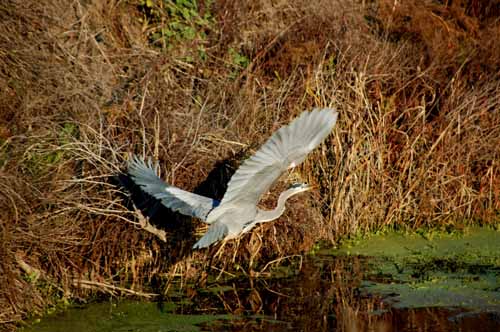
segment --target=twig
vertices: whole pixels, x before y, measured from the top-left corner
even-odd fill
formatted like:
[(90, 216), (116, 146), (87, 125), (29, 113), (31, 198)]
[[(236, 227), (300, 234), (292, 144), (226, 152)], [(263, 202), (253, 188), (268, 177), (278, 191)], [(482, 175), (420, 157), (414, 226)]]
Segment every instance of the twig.
[(291, 256), (287, 256), (273, 260), (269, 262), (265, 265), (263, 269), (261, 269), (260, 273), (262, 273), (267, 269), (269, 265), (280, 262), (283, 260), (292, 258), (297, 257), (301, 258), (300, 259), (300, 269), (302, 266), (302, 255), (289, 255)]
[(134, 209), (139, 220), (138, 226), (139, 225), (140, 225), (142, 229), (155, 235), (159, 238), (164, 242), (167, 242), (166, 236), (166, 232), (164, 230), (158, 229), (151, 224), (144, 216), (139, 209), (137, 209), (134, 205)]
[(146, 293), (125, 288), (112, 285), (112, 284), (82, 279), (73, 279), (73, 285), (84, 288), (91, 289), (97, 289), (104, 290), (112, 292), (118, 291), (129, 294), (149, 298), (154, 297), (160, 295), (155, 293)]

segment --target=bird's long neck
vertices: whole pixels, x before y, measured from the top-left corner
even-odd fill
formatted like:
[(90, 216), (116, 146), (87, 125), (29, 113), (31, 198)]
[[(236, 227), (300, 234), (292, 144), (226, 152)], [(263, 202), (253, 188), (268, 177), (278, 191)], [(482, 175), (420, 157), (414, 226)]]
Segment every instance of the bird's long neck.
[(294, 188), (290, 188), (281, 193), (278, 199), (277, 205), (274, 210), (264, 210), (258, 209), (258, 211), (254, 223), (262, 223), (274, 220), (278, 218), (278, 217), (282, 215), (285, 209), (285, 203), (287, 199), (296, 194), (305, 190)]

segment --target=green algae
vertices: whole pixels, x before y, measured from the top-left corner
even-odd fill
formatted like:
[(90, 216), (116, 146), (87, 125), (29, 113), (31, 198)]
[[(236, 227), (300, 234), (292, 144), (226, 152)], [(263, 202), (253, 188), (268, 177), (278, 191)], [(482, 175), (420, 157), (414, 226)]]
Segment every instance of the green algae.
[(20, 331), (27, 332), (35, 331), (40, 332), (64, 332), (68, 331), (77, 332), (129, 331), (153, 332), (182, 331), (200, 331), (199, 324), (208, 324), (220, 322), (221, 320), (234, 319), (231, 315), (185, 315), (172, 313), (175, 305), (166, 305), (161, 309), (154, 303), (127, 301), (116, 303), (98, 303), (79, 308), (75, 307), (60, 313), (48, 316), (30, 326), (20, 329)]
[(461, 307), (475, 309), (500, 309), (500, 232), (492, 229), (476, 227), (461, 233), (433, 233), (431, 237), (427, 233), (413, 234), (389, 233), (369, 236), (368, 238), (347, 241), (339, 248), (329, 253), (335, 255), (353, 255), (370, 257), (367, 264), (366, 280), (361, 286), (362, 292), (381, 296), (394, 307), (407, 308), (440, 306), (451, 307)]
[(339, 249), (335, 250), (334, 254), (349, 254), (369, 256), (398, 257), (410, 255), (425, 255), (439, 257), (452, 257), (461, 256), (465, 259), (475, 263), (479, 260), (486, 260), (485, 264), (500, 264), (500, 232), (492, 229), (480, 227), (472, 227), (462, 232), (448, 233), (425, 233), (405, 234), (393, 232), (389, 233), (373, 235), (364, 239), (352, 240), (346, 241)]
[[(315, 330), (341, 329), (355, 319), (361, 330), (376, 330), (376, 323), (389, 324), (399, 321), (398, 331), (477, 331), (478, 323), (488, 332), (498, 322), (500, 310), (500, 232), (483, 228), (472, 228), (460, 233), (429, 233), (411, 234), (391, 233), (372, 235), (368, 238), (346, 241), (336, 250), (317, 249), (314, 254), (302, 257), (300, 261), (268, 267), (260, 278), (251, 278), (240, 275), (209, 280), (206, 287), (199, 288), (194, 285), (171, 289), (168, 294), (168, 301), (159, 309), (158, 304), (141, 302), (99, 303), (86, 307), (72, 309), (45, 317), (38, 323), (21, 331), (97, 331), (156, 331), (247, 330), (264, 331)], [(446, 326), (438, 330), (434, 326)]]

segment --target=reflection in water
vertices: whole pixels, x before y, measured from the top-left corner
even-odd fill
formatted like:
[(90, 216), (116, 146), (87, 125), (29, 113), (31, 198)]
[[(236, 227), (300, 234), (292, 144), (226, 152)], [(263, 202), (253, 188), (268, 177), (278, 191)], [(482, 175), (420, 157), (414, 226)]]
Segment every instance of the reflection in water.
[[(189, 304), (179, 307), (177, 312), (194, 314), (207, 313), (231, 313), (245, 318), (237, 321), (224, 321), (206, 329), (214, 331), (222, 329), (233, 331), (246, 330), (284, 331), (289, 329), (298, 330), (330, 331), (334, 330), (350, 332), (361, 331), (472, 331), (498, 331), (500, 324), (500, 312), (464, 313), (463, 309), (441, 308), (399, 309), (391, 308), (379, 298), (362, 293), (358, 289), (365, 274), (366, 258), (346, 257), (316, 256), (301, 262), (300, 273), (282, 278), (262, 278), (242, 280), (228, 280), (224, 282), (210, 284), (207, 288), (194, 291)], [(296, 267), (290, 266), (290, 274)], [(280, 273), (276, 270), (271, 276)]]
[(75, 309), (42, 320), (32, 331), (65, 331), (69, 329), (73, 332), (94, 331), (198, 331), (339, 331), (353, 332), (364, 331), (397, 332), (406, 331), (431, 332), (458, 331), (500, 331), (500, 310), (476, 312), (455, 308), (430, 308), (408, 309), (391, 308), (380, 299), (357, 290), (366, 274), (367, 258), (348, 257), (314, 256), (286, 267), (276, 267), (268, 278), (237, 278), (208, 282), (206, 287), (186, 286), (171, 292), (167, 301), (158, 304), (125, 302), (120, 304), (102, 303), (83, 309)]

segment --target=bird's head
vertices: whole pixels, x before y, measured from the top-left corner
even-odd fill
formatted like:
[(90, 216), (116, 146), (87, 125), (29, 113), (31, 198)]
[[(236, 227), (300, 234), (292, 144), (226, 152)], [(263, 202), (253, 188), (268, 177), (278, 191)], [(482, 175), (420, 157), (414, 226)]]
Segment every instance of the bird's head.
[(295, 192), (293, 193), (298, 193), (310, 190), (314, 188), (308, 184), (304, 183), (294, 183), (287, 189), (293, 191)]

